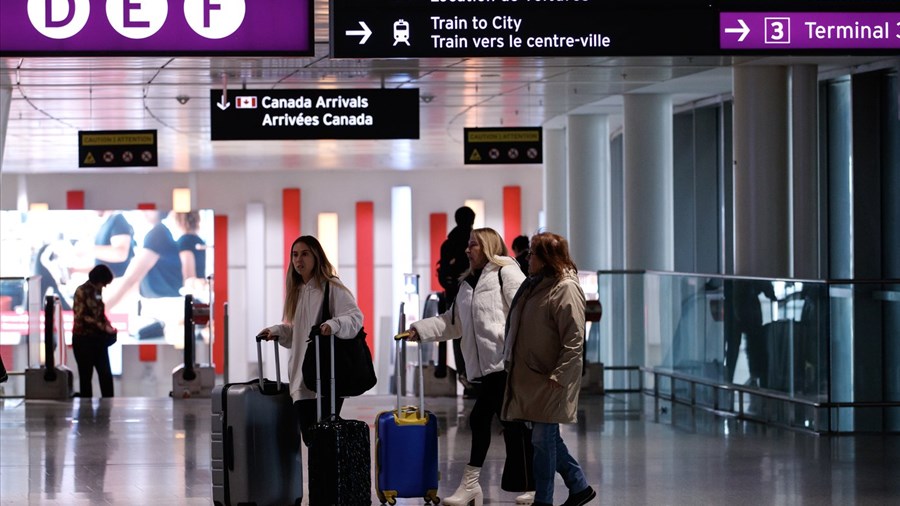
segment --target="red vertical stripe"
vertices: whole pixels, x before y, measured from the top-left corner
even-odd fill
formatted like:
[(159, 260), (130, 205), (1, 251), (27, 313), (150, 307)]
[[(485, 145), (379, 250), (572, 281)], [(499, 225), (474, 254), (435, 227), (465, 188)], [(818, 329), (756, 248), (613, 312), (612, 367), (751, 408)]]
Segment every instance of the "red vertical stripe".
[(224, 305), (228, 298), (228, 215), (214, 215), (214, 301), (213, 316), (214, 337), (213, 350), (213, 360), (217, 374), (224, 374), (225, 357), (224, 353), (225, 345)]
[(437, 276), (436, 270), (437, 264), (440, 258), (440, 248), (447, 235), (447, 213), (430, 213), (429, 218), (430, 250), (430, 263), (431, 281), (430, 286), (431, 291), (441, 291), (442, 289)]
[[(139, 360), (142, 362), (155, 362), (157, 359), (157, 345), (139, 345)], [(141, 210), (152, 210), (156, 209), (156, 203), (138, 203), (137, 208)]]
[(84, 210), (85, 195), (84, 191), (80, 190), (71, 190), (66, 192), (66, 208), (69, 210)]
[(503, 189), (503, 218), (504, 228), (503, 235), (507, 243), (507, 247), (511, 250), (512, 241), (521, 233), (521, 190), (520, 186), (505, 186)]
[(375, 337), (372, 332), (377, 328), (373, 320), (375, 314), (374, 309), (374, 205), (372, 201), (356, 202), (356, 241), (357, 285), (357, 297), (359, 306), (368, 324), (371, 333), (367, 336), (367, 343), (373, 356), (375, 355), (374, 344)]
[[(14, 359), (15, 357), (15, 345), (0, 345), (0, 359), (2, 359), (4, 366), (7, 371), (15, 371), (18, 366)], [(5, 307), (3, 310), (7, 310)]]
[(283, 228), (283, 237), (284, 259), (282, 272), (286, 272), (290, 264), (290, 252), (288, 249), (295, 239), (300, 236), (301, 200), (300, 188), (285, 188), (283, 191), (283, 214), (282, 218)]

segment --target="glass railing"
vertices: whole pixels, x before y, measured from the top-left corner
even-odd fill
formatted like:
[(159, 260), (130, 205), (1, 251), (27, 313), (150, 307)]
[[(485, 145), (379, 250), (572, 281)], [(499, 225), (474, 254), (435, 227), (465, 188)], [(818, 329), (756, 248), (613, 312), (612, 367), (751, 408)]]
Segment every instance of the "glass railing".
[[(604, 307), (599, 356), (606, 364), (641, 365), (648, 373), (644, 387), (672, 401), (773, 424), (820, 432), (900, 432), (900, 281), (813, 281), (672, 273), (649, 271), (600, 271), (598, 277), (598, 294)], [(612, 378), (609, 388), (625, 388)]]

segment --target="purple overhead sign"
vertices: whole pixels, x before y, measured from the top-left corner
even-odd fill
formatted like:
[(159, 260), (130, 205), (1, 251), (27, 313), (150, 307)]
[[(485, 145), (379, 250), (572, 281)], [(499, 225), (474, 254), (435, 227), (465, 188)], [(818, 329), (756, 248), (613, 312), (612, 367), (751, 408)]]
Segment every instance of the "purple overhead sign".
[(0, 54), (5, 56), (24, 55), (92, 54), (99, 55), (163, 55), (186, 54), (211, 55), (247, 55), (252, 54), (310, 56), (314, 54), (313, 33), (313, 0), (0, 0)]
[(721, 49), (782, 50), (900, 49), (900, 12), (722, 12), (720, 16), (719, 36)]

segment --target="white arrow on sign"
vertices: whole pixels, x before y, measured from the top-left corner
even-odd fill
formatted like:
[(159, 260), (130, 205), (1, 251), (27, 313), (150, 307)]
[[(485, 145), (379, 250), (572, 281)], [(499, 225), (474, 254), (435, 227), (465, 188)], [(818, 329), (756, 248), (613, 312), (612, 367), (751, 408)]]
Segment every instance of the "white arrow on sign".
[(372, 32), (369, 28), (364, 21), (359, 21), (359, 24), (362, 28), (362, 30), (348, 30), (344, 33), (349, 36), (362, 36), (362, 37), (359, 43), (361, 45), (365, 44), (369, 37), (371, 36)]
[(224, 92), (219, 103), (216, 104), (220, 109), (224, 111), (230, 107), (230, 102), (226, 101), (227, 100), (224, 94)]
[(739, 28), (725, 28), (725, 33), (739, 33), (741, 34), (737, 42), (743, 42), (747, 35), (749, 34), (750, 30), (746, 24), (743, 19), (738, 18), (737, 20), (741, 27)]

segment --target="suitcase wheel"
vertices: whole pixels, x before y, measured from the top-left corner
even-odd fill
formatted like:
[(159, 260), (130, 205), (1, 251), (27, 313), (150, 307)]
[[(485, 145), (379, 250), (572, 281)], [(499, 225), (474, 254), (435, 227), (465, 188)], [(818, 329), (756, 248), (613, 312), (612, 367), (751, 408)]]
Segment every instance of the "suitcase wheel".
[(436, 505), (440, 503), (441, 499), (437, 495), (436, 491), (429, 491), (424, 498), (426, 505), (431, 504)]

